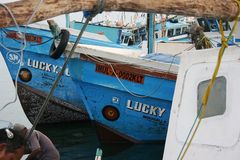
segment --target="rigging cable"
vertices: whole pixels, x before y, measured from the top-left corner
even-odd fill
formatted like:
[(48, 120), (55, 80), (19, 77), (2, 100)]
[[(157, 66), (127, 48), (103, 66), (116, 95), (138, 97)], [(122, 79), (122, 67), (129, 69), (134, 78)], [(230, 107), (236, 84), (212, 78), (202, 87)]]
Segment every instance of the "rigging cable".
[(88, 15), (83, 27), (82, 28), (71, 50), (64, 63), (62, 68), (54, 82), (52, 87), (43, 104), (41, 107), (39, 112), (35, 120), (34, 121), (33, 125), (28, 135), (27, 134), (27, 139), (29, 139), (33, 132), (33, 131), (36, 127), (36, 126), (40, 120), (46, 108), (48, 103), (54, 92), (57, 86), (59, 81), (60, 81), (62, 75), (63, 75), (68, 63), (74, 52), (85, 30), (88, 24), (92, 19), (95, 16), (99, 13), (101, 13), (103, 10), (105, 2), (105, 0), (98, 0), (97, 2), (97, 6), (94, 8), (96, 9), (91, 12), (89, 12), (89, 15)]

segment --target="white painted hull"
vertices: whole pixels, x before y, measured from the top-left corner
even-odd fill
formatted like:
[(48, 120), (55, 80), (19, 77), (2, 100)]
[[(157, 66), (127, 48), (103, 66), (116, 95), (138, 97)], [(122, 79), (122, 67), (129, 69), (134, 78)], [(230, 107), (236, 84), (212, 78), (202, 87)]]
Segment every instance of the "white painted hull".
[[(224, 54), (220, 69), (217, 77), (224, 77), (226, 80), (226, 92), (224, 91), (226, 99), (226, 107), (223, 113), (208, 117), (203, 119), (189, 148), (184, 158), (187, 160), (227, 160), (225, 159), (238, 160), (240, 157), (240, 127), (238, 123), (240, 119), (239, 115), (240, 111), (239, 103), (240, 87), (239, 83), (240, 79), (239, 73), (240, 69), (239, 61), (240, 57), (238, 47), (235, 46), (227, 48)], [(170, 116), (170, 120), (163, 160), (176, 160), (188, 135), (196, 117), (197, 117), (198, 89), (201, 82), (211, 79), (215, 67), (219, 48), (206, 50), (188, 52), (186, 55), (181, 57), (181, 64), (179, 70), (172, 108)], [(209, 107), (217, 108), (219, 105), (210, 105)], [(225, 87), (220, 87), (221, 90)], [(211, 99), (209, 99), (210, 104)]]
[[(1, 54), (0, 55), (0, 71), (1, 75), (0, 82), (0, 109), (5, 105), (15, 99), (15, 88), (11, 77), (7, 67), (3, 58)], [(13, 103), (8, 105), (6, 108), (0, 111), (0, 124), (1, 126), (1, 121), (8, 121), (14, 124), (15, 123), (19, 123), (23, 124), (28, 127), (31, 127), (31, 123), (30, 122), (26, 116), (19, 101), (18, 96), (16, 102)]]

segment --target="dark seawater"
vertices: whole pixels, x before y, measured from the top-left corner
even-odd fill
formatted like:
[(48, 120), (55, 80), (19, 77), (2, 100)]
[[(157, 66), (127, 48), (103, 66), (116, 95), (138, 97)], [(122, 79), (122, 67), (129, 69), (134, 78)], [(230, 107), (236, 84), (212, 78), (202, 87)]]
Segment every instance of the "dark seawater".
[(61, 160), (94, 160), (95, 158), (96, 149), (99, 147), (103, 150), (103, 155), (102, 160), (161, 160), (162, 158), (164, 148), (164, 144), (152, 144), (130, 145), (124, 144), (100, 145), (99, 141), (98, 141), (95, 129), (90, 122), (73, 122), (71, 123), (48, 124), (38, 126), (37, 129), (41, 131), (45, 134), (51, 139), (58, 149), (61, 156)]

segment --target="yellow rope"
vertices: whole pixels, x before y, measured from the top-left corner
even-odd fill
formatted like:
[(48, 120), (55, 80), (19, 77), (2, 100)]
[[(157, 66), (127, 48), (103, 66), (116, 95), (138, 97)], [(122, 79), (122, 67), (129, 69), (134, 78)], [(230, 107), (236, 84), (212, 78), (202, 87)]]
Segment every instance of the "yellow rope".
[(238, 17), (240, 14), (240, 2), (239, 0), (235, 0), (237, 3), (239, 9), (238, 12), (238, 16), (236, 16), (234, 25), (232, 30), (227, 38), (224, 37), (224, 33), (222, 24), (222, 20), (220, 20), (220, 29), (222, 45), (220, 49), (216, 66), (213, 74), (212, 77), (211, 81), (209, 83), (202, 99), (202, 110), (199, 117), (199, 120), (193, 133), (186, 148), (183, 153), (182, 157), (180, 159), (182, 160), (186, 154), (189, 148), (196, 133), (203, 118), (206, 112), (207, 105), (209, 96), (211, 92), (215, 80), (219, 70), (222, 58), (225, 50), (228, 46), (228, 43), (229, 41), (232, 37), (232, 35), (236, 28), (238, 21)]

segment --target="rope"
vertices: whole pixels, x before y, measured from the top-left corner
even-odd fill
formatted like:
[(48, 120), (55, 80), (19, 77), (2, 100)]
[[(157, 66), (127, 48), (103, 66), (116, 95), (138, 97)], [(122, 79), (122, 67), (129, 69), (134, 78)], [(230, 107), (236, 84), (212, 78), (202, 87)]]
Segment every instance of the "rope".
[(97, 5), (95, 8), (87, 18), (73, 46), (66, 60), (63, 65), (63, 66), (56, 79), (52, 87), (43, 104), (37, 116), (29, 133), (27, 137), (28, 140), (31, 136), (33, 132), (33, 131), (36, 127), (36, 126), (40, 120), (43, 114), (46, 109), (47, 105), (55, 90), (60, 80), (62, 75), (63, 75), (68, 63), (74, 52), (85, 30), (88, 24), (92, 19), (95, 16), (99, 13), (103, 11), (104, 3), (105, 5), (105, 0), (98, 0)]
[[(25, 32), (24, 34), (22, 33), (18, 24), (15, 17), (12, 12), (5, 4), (1, 3), (0, 4), (0, 5), (6, 9), (10, 15), (13, 20), (16, 27), (17, 28), (20, 39), (22, 39), (23, 43), (22, 42), (19, 50), (13, 50), (5, 46), (1, 43), (0, 44), (3, 48), (9, 52), (17, 53), (20, 52), (20, 60), (18, 70), (15, 79), (15, 94), (14, 99), (3, 106), (0, 110), (1, 111), (7, 107), (9, 105), (16, 102), (17, 98), (17, 94), (18, 84), (17, 82), (19, 73), (20, 73), (21, 66), (23, 65), (23, 52), (26, 47), (26, 43)], [(25, 30), (30, 23), (31, 23), (32, 19), (36, 13), (40, 6), (43, 1), (44, 0), (40, 0), (36, 7), (35, 7), (34, 11), (28, 21), (25, 27)]]
[[(182, 160), (186, 154), (191, 144), (193, 139), (195, 136), (201, 122), (206, 113), (207, 105), (209, 96), (213, 87), (214, 83), (218, 73), (222, 59), (225, 50), (228, 46), (228, 43), (229, 41), (232, 37), (232, 35), (236, 28), (238, 21), (238, 17), (240, 14), (240, 1), (238, 0), (236, 0), (237, 4), (239, 8), (238, 15), (235, 19), (235, 22), (232, 30), (229, 35), (227, 39), (224, 37), (224, 33), (223, 29), (222, 20), (220, 20), (220, 31), (222, 38), (221, 37), (222, 45), (220, 49), (217, 61), (214, 72), (212, 76), (212, 78), (207, 87), (205, 91), (204, 95), (202, 99), (202, 105), (199, 114), (195, 120), (186, 140), (179, 154), (178, 159), (180, 158)], [(186, 147), (186, 149), (185, 146), (196, 123), (197, 122), (197, 118), (199, 118), (198, 122), (189, 141), (189, 142)], [(185, 148), (185, 150), (183, 149)], [(182, 153), (183, 151), (183, 155)]]

